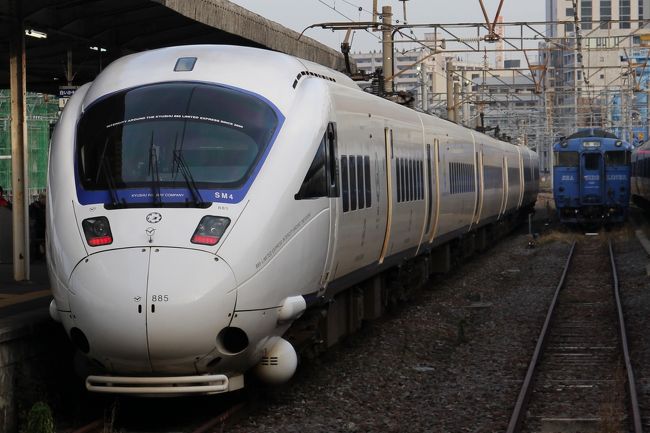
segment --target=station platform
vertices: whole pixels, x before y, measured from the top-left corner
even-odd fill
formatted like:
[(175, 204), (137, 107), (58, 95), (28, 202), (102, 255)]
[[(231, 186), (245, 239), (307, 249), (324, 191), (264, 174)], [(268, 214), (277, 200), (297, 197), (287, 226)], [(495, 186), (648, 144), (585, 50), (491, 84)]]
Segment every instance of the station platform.
[(45, 261), (36, 261), (31, 264), (29, 281), (17, 282), (13, 279), (13, 265), (9, 263), (0, 263), (0, 320), (23, 313), (31, 312), (35, 310), (39, 310), (48, 311), (49, 304), (52, 299)]

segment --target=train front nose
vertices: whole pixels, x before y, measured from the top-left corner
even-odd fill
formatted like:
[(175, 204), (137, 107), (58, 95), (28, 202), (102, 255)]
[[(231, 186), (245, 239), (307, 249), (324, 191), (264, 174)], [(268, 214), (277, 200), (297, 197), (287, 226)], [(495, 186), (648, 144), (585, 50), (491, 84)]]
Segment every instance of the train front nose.
[(176, 248), (129, 248), (102, 252), (90, 256), (77, 266), (71, 277), (70, 284), (71, 327), (70, 336), (79, 349), (114, 372), (129, 373), (148, 372), (178, 374), (196, 373), (196, 362), (212, 355), (218, 357), (217, 342), (219, 333), (230, 323), (236, 300), (234, 275), (228, 265), (217, 257), (205, 252)]

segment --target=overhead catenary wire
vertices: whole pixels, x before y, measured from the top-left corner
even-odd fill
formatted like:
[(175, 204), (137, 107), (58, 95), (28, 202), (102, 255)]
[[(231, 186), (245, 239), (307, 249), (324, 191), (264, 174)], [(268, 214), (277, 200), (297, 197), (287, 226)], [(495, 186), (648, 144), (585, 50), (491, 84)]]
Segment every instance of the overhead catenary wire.
[[(349, 21), (354, 23), (356, 21), (344, 14), (336, 8), (336, 4), (335, 2), (333, 6), (329, 4), (323, 0), (316, 0), (320, 3), (335, 12), (343, 17)], [(374, 37), (379, 40), (381, 40), (382, 39), (378, 36), (365, 29), (365, 31)], [(346, 4), (351, 5), (359, 8), (361, 7), (357, 6), (348, 1), (344, 0), (343, 0)], [(369, 13), (372, 15), (372, 12)], [(366, 9), (360, 8), (364, 10)]]

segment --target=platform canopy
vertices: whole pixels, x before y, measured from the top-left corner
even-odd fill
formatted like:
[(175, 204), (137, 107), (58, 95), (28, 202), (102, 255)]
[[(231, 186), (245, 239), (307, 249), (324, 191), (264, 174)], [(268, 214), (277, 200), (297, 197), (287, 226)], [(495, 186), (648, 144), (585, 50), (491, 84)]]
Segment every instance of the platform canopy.
[(26, 37), (27, 90), (57, 94), (60, 86), (79, 85), (92, 80), (108, 63), (126, 54), (173, 45), (202, 44), (232, 44), (267, 48), (310, 60), (338, 70), (344, 69), (343, 55), (314, 40), (304, 36), (298, 39), (298, 33), (266, 19), (226, 0), (0, 0), (0, 88), (9, 88), (9, 54), (10, 24), (23, 21), (25, 30), (35, 36), (47, 35), (45, 38)]

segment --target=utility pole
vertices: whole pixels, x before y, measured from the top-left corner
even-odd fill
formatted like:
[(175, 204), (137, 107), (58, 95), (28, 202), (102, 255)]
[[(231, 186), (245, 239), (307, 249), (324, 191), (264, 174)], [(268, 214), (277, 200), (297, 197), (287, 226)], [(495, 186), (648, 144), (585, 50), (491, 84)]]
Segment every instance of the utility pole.
[(469, 93), (471, 92), (471, 88), (470, 83), (467, 79), (467, 71), (463, 69), (462, 74), (462, 91), (461, 98), (463, 102), (462, 105), (462, 123), (465, 127), (469, 125), (470, 117), (470, 109), (471, 111), (469, 100)]
[(460, 101), (461, 85), (460, 83), (456, 81), (453, 85), (454, 98), (453, 99), (454, 103), (453, 108), (453, 113), (454, 121), (458, 123), (462, 123), (459, 121), (461, 120), (459, 110), (460, 112)]
[(454, 106), (454, 85), (453, 80), (454, 72), (455, 68), (452, 59), (448, 59), (446, 63), (447, 94), (447, 119), (454, 122), (456, 121), (455, 117)]
[(390, 80), (384, 78), (384, 93), (392, 93), (394, 89), (394, 82), (393, 78), (394, 73), (393, 66), (393, 52), (392, 29), (392, 6), (382, 6), (382, 13), (383, 20), (382, 33), (383, 67), (384, 76), (387, 78), (390, 77)]
[(30, 279), (29, 270), (28, 230), (27, 217), (28, 203), (26, 199), (27, 183), (27, 162), (26, 91), (26, 66), (24, 32), (24, 25), (20, 8), (21, 0), (11, 0), (10, 5), (12, 16), (10, 24), (9, 59), (10, 90), (11, 96), (11, 138), (13, 207), (12, 208), (13, 238), (13, 260), (14, 280), (19, 281)]
[(424, 62), (419, 65), (420, 72), (421, 96), (421, 107), (423, 111), (428, 112), (428, 73), (427, 68)]

